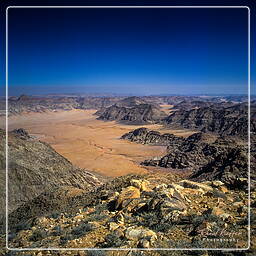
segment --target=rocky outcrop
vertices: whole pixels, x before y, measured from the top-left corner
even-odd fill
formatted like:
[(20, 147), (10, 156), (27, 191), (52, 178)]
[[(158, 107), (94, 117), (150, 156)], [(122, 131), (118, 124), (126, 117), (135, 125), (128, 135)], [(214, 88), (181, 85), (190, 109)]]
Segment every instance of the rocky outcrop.
[[(246, 139), (248, 134), (248, 108), (247, 103), (243, 103), (239, 104), (233, 104), (233, 106), (225, 107), (220, 107), (220, 104), (213, 104), (209, 107), (204, 107), (196, 108), (189, 110), (179, 110), (174, 112), (164, 120), (167, 126), (177, 126), (189, 129), (197, 129), (203, 132), (213, 132), (222, 135), (235, 135)], [(254, 130), (255, 122), (252, 118), (251, 123), (252, 121), (252, 132), (255, 133), (255, 128)]]
[[(200, 145), (194, 145), (189, 149), (182, 150), (182, 146), (162, 157), (158, 159), (146, 160), (141, 164), (146, 165), (159, 166), (161, 167), (177, 169), (188, 169), (193, 171), (191, 178), (198, 181), (217, 180), (216, 179), (223, 181), (227, 185), (234, 188), (244, 189), (248, 184), (247, 180), (248, 174), (248, 155), (245, 148), (239, 146), (231, 147), (225, 147), (214, 144), (211, 145), (207, 144), (202, 144)], [(239, 181), (240, 178), (245, 179), (244, 186), (236, 185)], [(255, 172), (253, 171), (251, 175), (255, 178)]]
[(167, 146), (171, 144), (179, 143), (184, 140), (182, 138), (169, 133), (163, 134), (159, 132), (147, 129), (148, 128), (139, 128), (125, 134), (120, 138), (123, 139), (142, 144), (155, 145), (160, 145)]
[[(245, 247), (247, 240), (247, 196), (245, 192), (229, 190), (221, 181), (206, 182), (200, 183), (187, 180), (182, 180), (175, 182), (171, 182), (163, 176), (161, 181), (159, 175), (153, 176), (129, 176), (117, 178), (103, 185), (92, 191), (71, 195), (68, 200), (63, 200), (62, 206), (58, 202), (64, 195), (61, 191), (56, 192), (59, 196), (50, 195), (52, 202), (56, 204), (56, 207), (49, 207), (47, 212), (42, 215), (31, 215), (31, 209), (41, 208), (40, 200), (36, 198), (10, 214), (10, 219), (14, 224), (16, 220), (20, 220), (16, 227), (13, 223), (11, 231), (10, 247), (45, 247), (82, 248), (86, 247), (93, 248), (107, 248), (111, 247), (122, 248), (174, 248), (181, 247), (193, 248), (197, 246), (201, 248), (209, 247), (209, 242), (213, 248), (223, 246), (223, 241), (216, 241), (212, 243), (211, 239), (218, 237), (221, 230), (225, 229), (225, 234), (222, 234), (222, 239), (229, 239), (226, 248), (239, 247)], [(28, 217), (19, 218), (26, 209)], [(46, 205), (51, 202), (45, 198)], [(228, 238), (232, 231), (232, 239)], [(41, 194), (38, 198), (42, 198)]]
[(208, 163), (197, 170), (192, 174), (190, 178), (199, 181), (219, 180), (223, 182), (231, 188), (237, 189), (241, 189), (248, 190), (248, 155), (246, 151), (239, 148), (227, 148), (226, 150), (216, 156), (213, 160), (208, 162)]
[[(238, 144), (236, 139), (233, 139), (229, 136), (224, 136), (218, 137), (199, 132), (185, 138), (178, 137), (171, 134), (164, 134), (162, 135), (158, 132), (149, 130), (145, 128), (140, 128), (123, 135), (120, 139), (126, 139), (137, 143), (155, 145), (167, 145), (167, 154), (163, 156), (159, 156), (149, 160), (145, 160), (140, 164), (147, 166), (157, 166), (174, 169), (187, 169), (193, 172), (191, 178), (197, 180), (202, 181), (213, 180), (217, 179), (222, 181), (231, 187), (236, 187), (237, 182), (241, 178), (247, 179), (248, 167), (248, 153), (243, 141), (237, 141), (243, 144)], [(252, 172), (252, 177), (255, 177), (254, 172)], [(245, 187), (238, 186), (241, 190)]]
[(19, 129), (14, 129), (11, 133), (11, 135), (14, 135), (21, 139), (25, 139), (24, 140), (28, 139), (32, 139), (32, 138), (25, 129), (21, 128), (17, 128)]
[(166, 114), (158, 107), (154, 105), (149, 104), (145, 104), (133, 105), (128, 107), (118, 106), (118, 104), (115, 104), (97, 113), (95, 113), (99, 115), (98, 119), (101, 120), (116, 121), (129, 124), (143, 124), (154, 123), (159, 122), (166, 117)]
[(170, 141), (167, 147), (167, 151), (168, 153), (164, 156), (157, 159), (150, 160), (146, 160), (141, 164), (145, 165), (162, 166), (160, 167), (179, 169), (189, 168), (193, 168), (204, 164), (208, 162), (210, 157), (210, 159), (214, 157), (215, 149), (210, 147), (208, 143), (205, 141), (206, 139), (203, 133), (196, 133), (186, 138), (182, 138), (172, 135), (175, 139)]

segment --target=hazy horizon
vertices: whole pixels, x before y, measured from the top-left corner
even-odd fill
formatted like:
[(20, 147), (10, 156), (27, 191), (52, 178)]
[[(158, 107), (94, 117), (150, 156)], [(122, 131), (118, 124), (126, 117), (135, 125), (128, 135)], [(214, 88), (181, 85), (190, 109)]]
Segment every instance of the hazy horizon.
[[(231, 96), (235, 97), (237, 96), (242, 97), (246, 97), (249, 95), (247, 94), (241, 94), (233, 93), (224, 94), (226, 93), (212, 94), (207, 93), (197, 94), (188, 94), (190, 93), (184, 94), (135, 94), (129, 93), (131, 94), (111, 93), (103, 93), (105, 92), (99, 93), (89, 93), (77, 92), (79, 93), (71, 92), (63, 93), (59, 92), (61, 93), (52, 93), (32, 94), (28, 94), (24, 93), (18, 94), (9, 94), (8, 97), (17, 97), (17, 98), (21, 96), (36, 97), (58, 96), (83, 97), (170, 97), (174, 96), (195, 97), (226, 97)], [(256, 95), (251, 93), (251, 97), (255, 97)], [(5, 98), (5, 95), (0, 95), (0, 97)]]

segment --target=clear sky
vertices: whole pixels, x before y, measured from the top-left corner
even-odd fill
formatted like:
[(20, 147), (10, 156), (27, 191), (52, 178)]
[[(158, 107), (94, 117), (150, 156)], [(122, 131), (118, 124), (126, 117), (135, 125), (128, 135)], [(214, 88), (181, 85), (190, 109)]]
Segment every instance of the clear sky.
[(147, 95), (154, 94), (247, 94), (247, 65), (248, 61), (247, 20), (248, 9), (242, 9), (9, 9), (9, 95), (23, 94), (72, 93), (109, 93)]

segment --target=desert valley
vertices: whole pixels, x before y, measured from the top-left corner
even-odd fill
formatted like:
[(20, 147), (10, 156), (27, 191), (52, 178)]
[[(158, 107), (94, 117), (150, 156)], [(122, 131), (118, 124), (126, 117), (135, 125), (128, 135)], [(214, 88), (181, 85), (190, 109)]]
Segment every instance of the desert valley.
[[(248, 178), (248, 105), (247, 98), (242, 96), (148, 96), (138, 97), (100, 96), (22, 96), (9, 98), (8, 116), (8, 169), (9, 247), (18, 248), (152, 248), (246, 248), (248, 244), (248, 179), (251, 178), (251, 206), (255, 206), (255, 133), (256, 129), (255, 102), (251, 102), (251, 172)], [(5, 164), (5, 100), (0, 100), (1, 112), (1, 190), (4, 190)], [(62, 255), (93, 255), (91, 251), (67, 252), (62, 251)], [(254, 208), (251, 212), (251, 230), (255, 227)], [(168, 255), (163, 251), (156, 251), (148, 255)], [(5, 199), (1, 196), (1, 209), (4, 209)], [(178, 255), (191, 255), (190, 252), (181, 251)], [(113, 252), (101, 252), (107, 255), (118, 255)], [(1, 211), (1, 219), (4, 224), (4, 211)], [(247, 251), (245, 255), (253, 255), (253, 251)], [(1, 242), (5, 243), (3, 231)], [(208, 255), (216, 255), (210, 250)], [(125, 251), (119, 255), (128, 255)], [(30, 255), (38, 255), (36, 251)]]

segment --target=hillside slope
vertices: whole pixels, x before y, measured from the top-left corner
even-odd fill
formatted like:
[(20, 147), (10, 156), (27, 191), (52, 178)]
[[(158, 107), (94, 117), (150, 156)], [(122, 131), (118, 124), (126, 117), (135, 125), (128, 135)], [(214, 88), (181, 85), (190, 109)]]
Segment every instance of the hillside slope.
[[(9, 210), (12, 211), (25, 202), (32, 199), (45, 191), (62, 186), (71, 186), (84, 190), (101, 184), (101, 179), (98, 175), (97, 177), (89, 172), (75, 167), (65, 158), (59, 154), (49, 145), (43, 142), (37, 140), (29, 136), (26, 131), (22, 129), (20, 129), (9, 132), (8, 141), (8, 153), (9, 161), (8, 165), (9, 193)], [(1, 180), (3, 181), (5, 176), (5, 131), (0, 129), (0, 158)], [(1, 210), (5, 200), (1, 197)], [(4, 181), (1, 184), (1, 191), (4, 191)]]
[[(79, 247), (104, 248), (114, 247), (121, 248), (166, 248), (223, 247), (245, 247), (247, 243), (247, 196), (245, 192), (229, 190), (219, 181), (199, 183), (186, 180), (172, 180), (171, 175), (130, 176), (120, 177), (99, 187), (94, 191), (80, 194), (62, 202), (66, 207), (57, 208), (53, 211), (49, 211), (42, 215), (32, 216), (30, 210), (41, 207), (40, 201), (45, 202), (46, 209), (50, 203), (63, 199), (55, 195), (50, 195), (51, 200), (45, 200), (46, 194), (42, 195), (13, 212), (10, 216), (12, 220), (22, 220), (17, 227), (13, 226), (10, 241), (10, 247), (62, 247), (75, 248)], [(222, 235), (227, 241), (216, 241), (212, 244), (212, 239), (219, 235), (213, 233), (225, 229), (226, 233)], [(19, 218), (23, 212), (27, 212), (26, 218)], [(232, 239), (228, 236), (232, 232)]]

